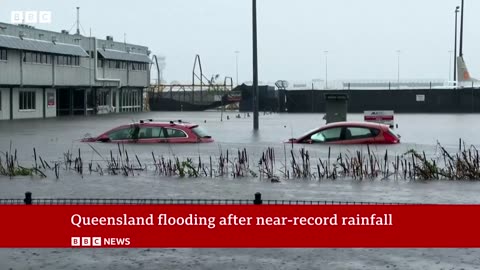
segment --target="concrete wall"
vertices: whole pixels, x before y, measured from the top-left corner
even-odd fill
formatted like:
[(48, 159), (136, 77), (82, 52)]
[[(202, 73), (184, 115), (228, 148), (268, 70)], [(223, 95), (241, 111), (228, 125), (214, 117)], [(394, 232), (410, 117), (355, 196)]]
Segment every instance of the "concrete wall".
[[(43, 89), (41, 88), (14, 88), (13, 91), (13, 118), (15, 119), (38, 118), (42, 118), (43, 116)], [(19, 107), (19, 95), (20, 91), (35, 91), (36, 94), (35, 99), (35, 103), (36, 105), (34, 110), (20, 110)]]
[(149, 81), (148, 77), (149, 71), (142, 70), (140, 71), (134, 71), (130, 70), (129, 73), (129, 78), (128, 85), (134, 87), (145, 87), (145, 82)]
[(10, 118), (10, 108), (9, 104), (10, 96), (9, 98), (10, 89), (6, 88), (0, 88), (0, 96), (1, 100), (0, 105), (0, 120), (5, 120)]
[(88, 68), (81, 66), (73, 66), (59, 65), (61, 66), (55, 64), (55, 86), (63, 87), (66, 86), (89, 86), (89, 72)]
[(125, 69), (115, 69), (105, 68), (104, 71), (104, 77), (108, 79), (120, 79), (121, 81), (121, 85), (123, 86), (127, 85), (127, 70)]
[(20, 69), (20, 55), (19, 51), (8, 50), (7, 55), (8, 61), (0, 61), (0, 85), (19, 85), (21, 80), (20, 77), (21, 74)]
[(52, 85), (52, 64), (31, 63), (27, 62), (22, 62), (23, 70), (23, 85)]
[[(400, 113), (480, 113), (480, 88), (465, 88), (463, 89), (422, 89), (400, 90), (338, 90), (334, 91), (314, 90), (301, 90), (285, 91), (287, 103), (285, 105), (289, 112), (325, 112), (325, 94), (330, 93), (343, 93), (348, 95), (348, 111), (353, 112), (360, 113), (366, 110), (393, 110)], [(278, 101), (282, 103), (282, 97)]]

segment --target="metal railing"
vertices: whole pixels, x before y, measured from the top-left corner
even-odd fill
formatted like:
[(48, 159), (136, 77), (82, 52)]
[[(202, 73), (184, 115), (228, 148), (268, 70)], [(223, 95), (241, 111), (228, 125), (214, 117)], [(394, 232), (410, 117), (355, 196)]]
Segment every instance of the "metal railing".
[(33, 198), (31, 192), (25, 192), (25, 199), (0, 199), (0, 205), (79, 205), (114, 205), (118, 204), (125, 205), (137, 205), (174, 204), (207, 205), (292, 205), (411, 205), (419, 203), (378, 202), (346, 201), (324, 200), (262, 200), (262, 194), (258, 192), (254, 194), (254, 200), (244, 199), (164, 199), (146, 198), (142, 199), (138, 198), (130, 199), (132, 198)]

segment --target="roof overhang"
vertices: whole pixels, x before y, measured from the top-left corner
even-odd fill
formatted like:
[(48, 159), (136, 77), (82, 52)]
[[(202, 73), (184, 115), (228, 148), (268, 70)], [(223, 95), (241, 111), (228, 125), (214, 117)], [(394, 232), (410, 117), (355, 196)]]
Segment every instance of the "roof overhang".
[(0, 47), (12, 49), (31, 51), (48, 53), (65, 55), (84, 56), (84, 57), (88, 56), (87, 52), (81, 47), (77, 45), (55, 42), (56, 43), (42, 40), (38, 40), (25, 38), (22, 39), (18, 37), (14, 36), (0, 35)]
[(152, 62), (148, 56), (149, 55), (136, 53), (131, 53), (115, 50), (101, 49), (97, 51), (99, 52), (102, 57), (106, 59), (117, 60), (127, 61), (138, 62), (150, 63)]

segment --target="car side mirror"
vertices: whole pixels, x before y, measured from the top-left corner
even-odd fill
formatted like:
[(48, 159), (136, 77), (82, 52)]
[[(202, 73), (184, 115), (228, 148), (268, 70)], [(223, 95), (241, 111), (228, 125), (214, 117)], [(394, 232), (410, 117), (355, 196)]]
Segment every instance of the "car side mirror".
[(313, 140), (311, 139), (307, 139), (303, 142), (310, 144), (314, 143), (313, 142)]

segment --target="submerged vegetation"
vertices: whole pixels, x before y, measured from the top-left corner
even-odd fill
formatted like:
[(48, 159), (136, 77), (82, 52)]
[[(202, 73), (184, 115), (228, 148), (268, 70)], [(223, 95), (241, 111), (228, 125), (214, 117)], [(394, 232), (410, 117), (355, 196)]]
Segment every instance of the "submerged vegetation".
[(368, 145), (366, 150), (347, 151), (332, 157), (330, 146), (326, 158), (313, 158), (306, 148), (287, 150), (285, 144), (281, 157), (277, 158), (274, 148), (269, 147), (261, 153), (260, 158), (253, 163), (246, 149), (239, 149), (233, 153), (227, 150), (220, 152), (218, 157), (208, 156), (209, 157), (183, 158), (175, 156), (168, 157), (151, 152), (151, 160), (141, 161), (137, 155), (130, 155), (123, 145), (118, 144), (116, 150), (111, 150), (106, 158), (90, 144), (92, 151), (101, 158), (97, 160), (84, 161), (81, 150), (63, 153), (63, 161), (44, 161), (33, 148), (34, 165), (29, 166), (21, 165), (18, 160), (16, 150), (7, 152), (0, 155), (0, 176), (14, 177), (19, 176), (53, 177), (59, 179), (65, 172), (73, 172), (80, 175), (89, 174), (131, 176), (149, 173), (154, 175), (167, 177), (190, 178), (204, 177), (209, 178), (221, 177), (226, 178), (258, 177), (273, 182), (292, 179), (326, 180), (353, 179), (358, 181), (371, 180), (480, 180), (480, 159), (478, 149), (474, 146), (467, 147), (463, 144), (456, 153), (450, 153), (438, 143), (437, 148), (439, 154), (435, 157), (427, 157), (425, 153), (411, 149), (402, 154), (389, 155), (388, 149), (383, 153), (375, 153)]

